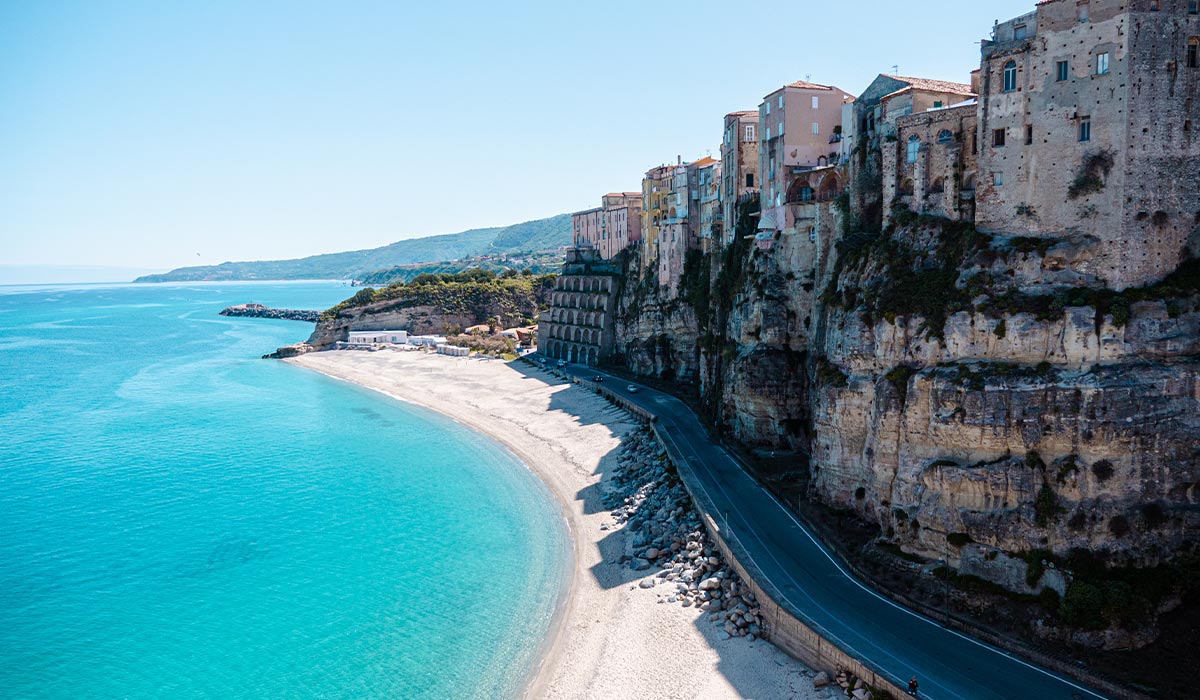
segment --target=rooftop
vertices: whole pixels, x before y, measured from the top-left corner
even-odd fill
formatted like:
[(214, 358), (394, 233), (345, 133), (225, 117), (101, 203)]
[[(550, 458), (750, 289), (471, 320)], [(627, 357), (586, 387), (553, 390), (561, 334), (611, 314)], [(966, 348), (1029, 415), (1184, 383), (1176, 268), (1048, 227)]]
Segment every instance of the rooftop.
[(939, 92), (969, 95), (975, 95), (971, 85), (940, 80), (895, 75), (883, 74), (887, 78), (907, 83), (912, 88), (934, 92)]

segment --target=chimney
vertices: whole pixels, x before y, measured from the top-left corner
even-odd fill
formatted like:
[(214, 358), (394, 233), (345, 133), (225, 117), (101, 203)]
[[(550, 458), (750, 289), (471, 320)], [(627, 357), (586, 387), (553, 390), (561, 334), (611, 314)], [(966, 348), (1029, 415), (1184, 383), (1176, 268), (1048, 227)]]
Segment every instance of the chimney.
[(681, 155), (677, 155), (677, 165), (681, 165), (682, 163)]

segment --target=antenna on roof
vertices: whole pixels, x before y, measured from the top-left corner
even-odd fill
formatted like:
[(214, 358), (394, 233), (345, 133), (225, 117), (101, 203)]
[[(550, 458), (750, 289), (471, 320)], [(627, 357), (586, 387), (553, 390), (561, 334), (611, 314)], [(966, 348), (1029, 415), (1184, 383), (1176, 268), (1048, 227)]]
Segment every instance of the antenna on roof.
[(892, 66), (893, 70), (893, 74), (899, 74), (899, 67), (897, 63)]
[(805, 76), (805, 82), (811, 82), (811, 75), (810, 73), (806, 73)]

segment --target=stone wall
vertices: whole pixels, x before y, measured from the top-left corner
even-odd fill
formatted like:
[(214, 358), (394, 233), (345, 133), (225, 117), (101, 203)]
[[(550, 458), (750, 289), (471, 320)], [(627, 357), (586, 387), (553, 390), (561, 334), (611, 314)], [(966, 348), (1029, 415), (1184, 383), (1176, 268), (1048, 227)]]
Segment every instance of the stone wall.
[[(976, 105), (964, 106), (925, 112), (898, 118), (895, 140), (886, 141), (882, 146), (884, 220), (890, 220), (893, 208), (901, 204), (912, 211), (931, 214), (952, 220), (973, 220), (977, 159), (973, 147), (977, 128)], [(916, 139), (917, 151), (915, 161), (908, 161), (910, 139)]]

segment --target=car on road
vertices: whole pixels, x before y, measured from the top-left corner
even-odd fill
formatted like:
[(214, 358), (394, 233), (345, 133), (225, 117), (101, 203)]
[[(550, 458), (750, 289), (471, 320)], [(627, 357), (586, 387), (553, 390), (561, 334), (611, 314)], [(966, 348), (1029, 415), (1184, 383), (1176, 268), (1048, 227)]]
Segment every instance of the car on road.
[(597, 383), (605, 381), (603, 377), (599, 375), (592, 377), (592, 381)]
[(628, 387), (627, 385), (627, 391), (634, 394), (638, 393), (638, 389), (637, 387), (633, 385), (629, 385)]
[(556, 364), (557, 368), (562, 368), (566, 366), (567, 363), (563, 360), (558, 360)]

